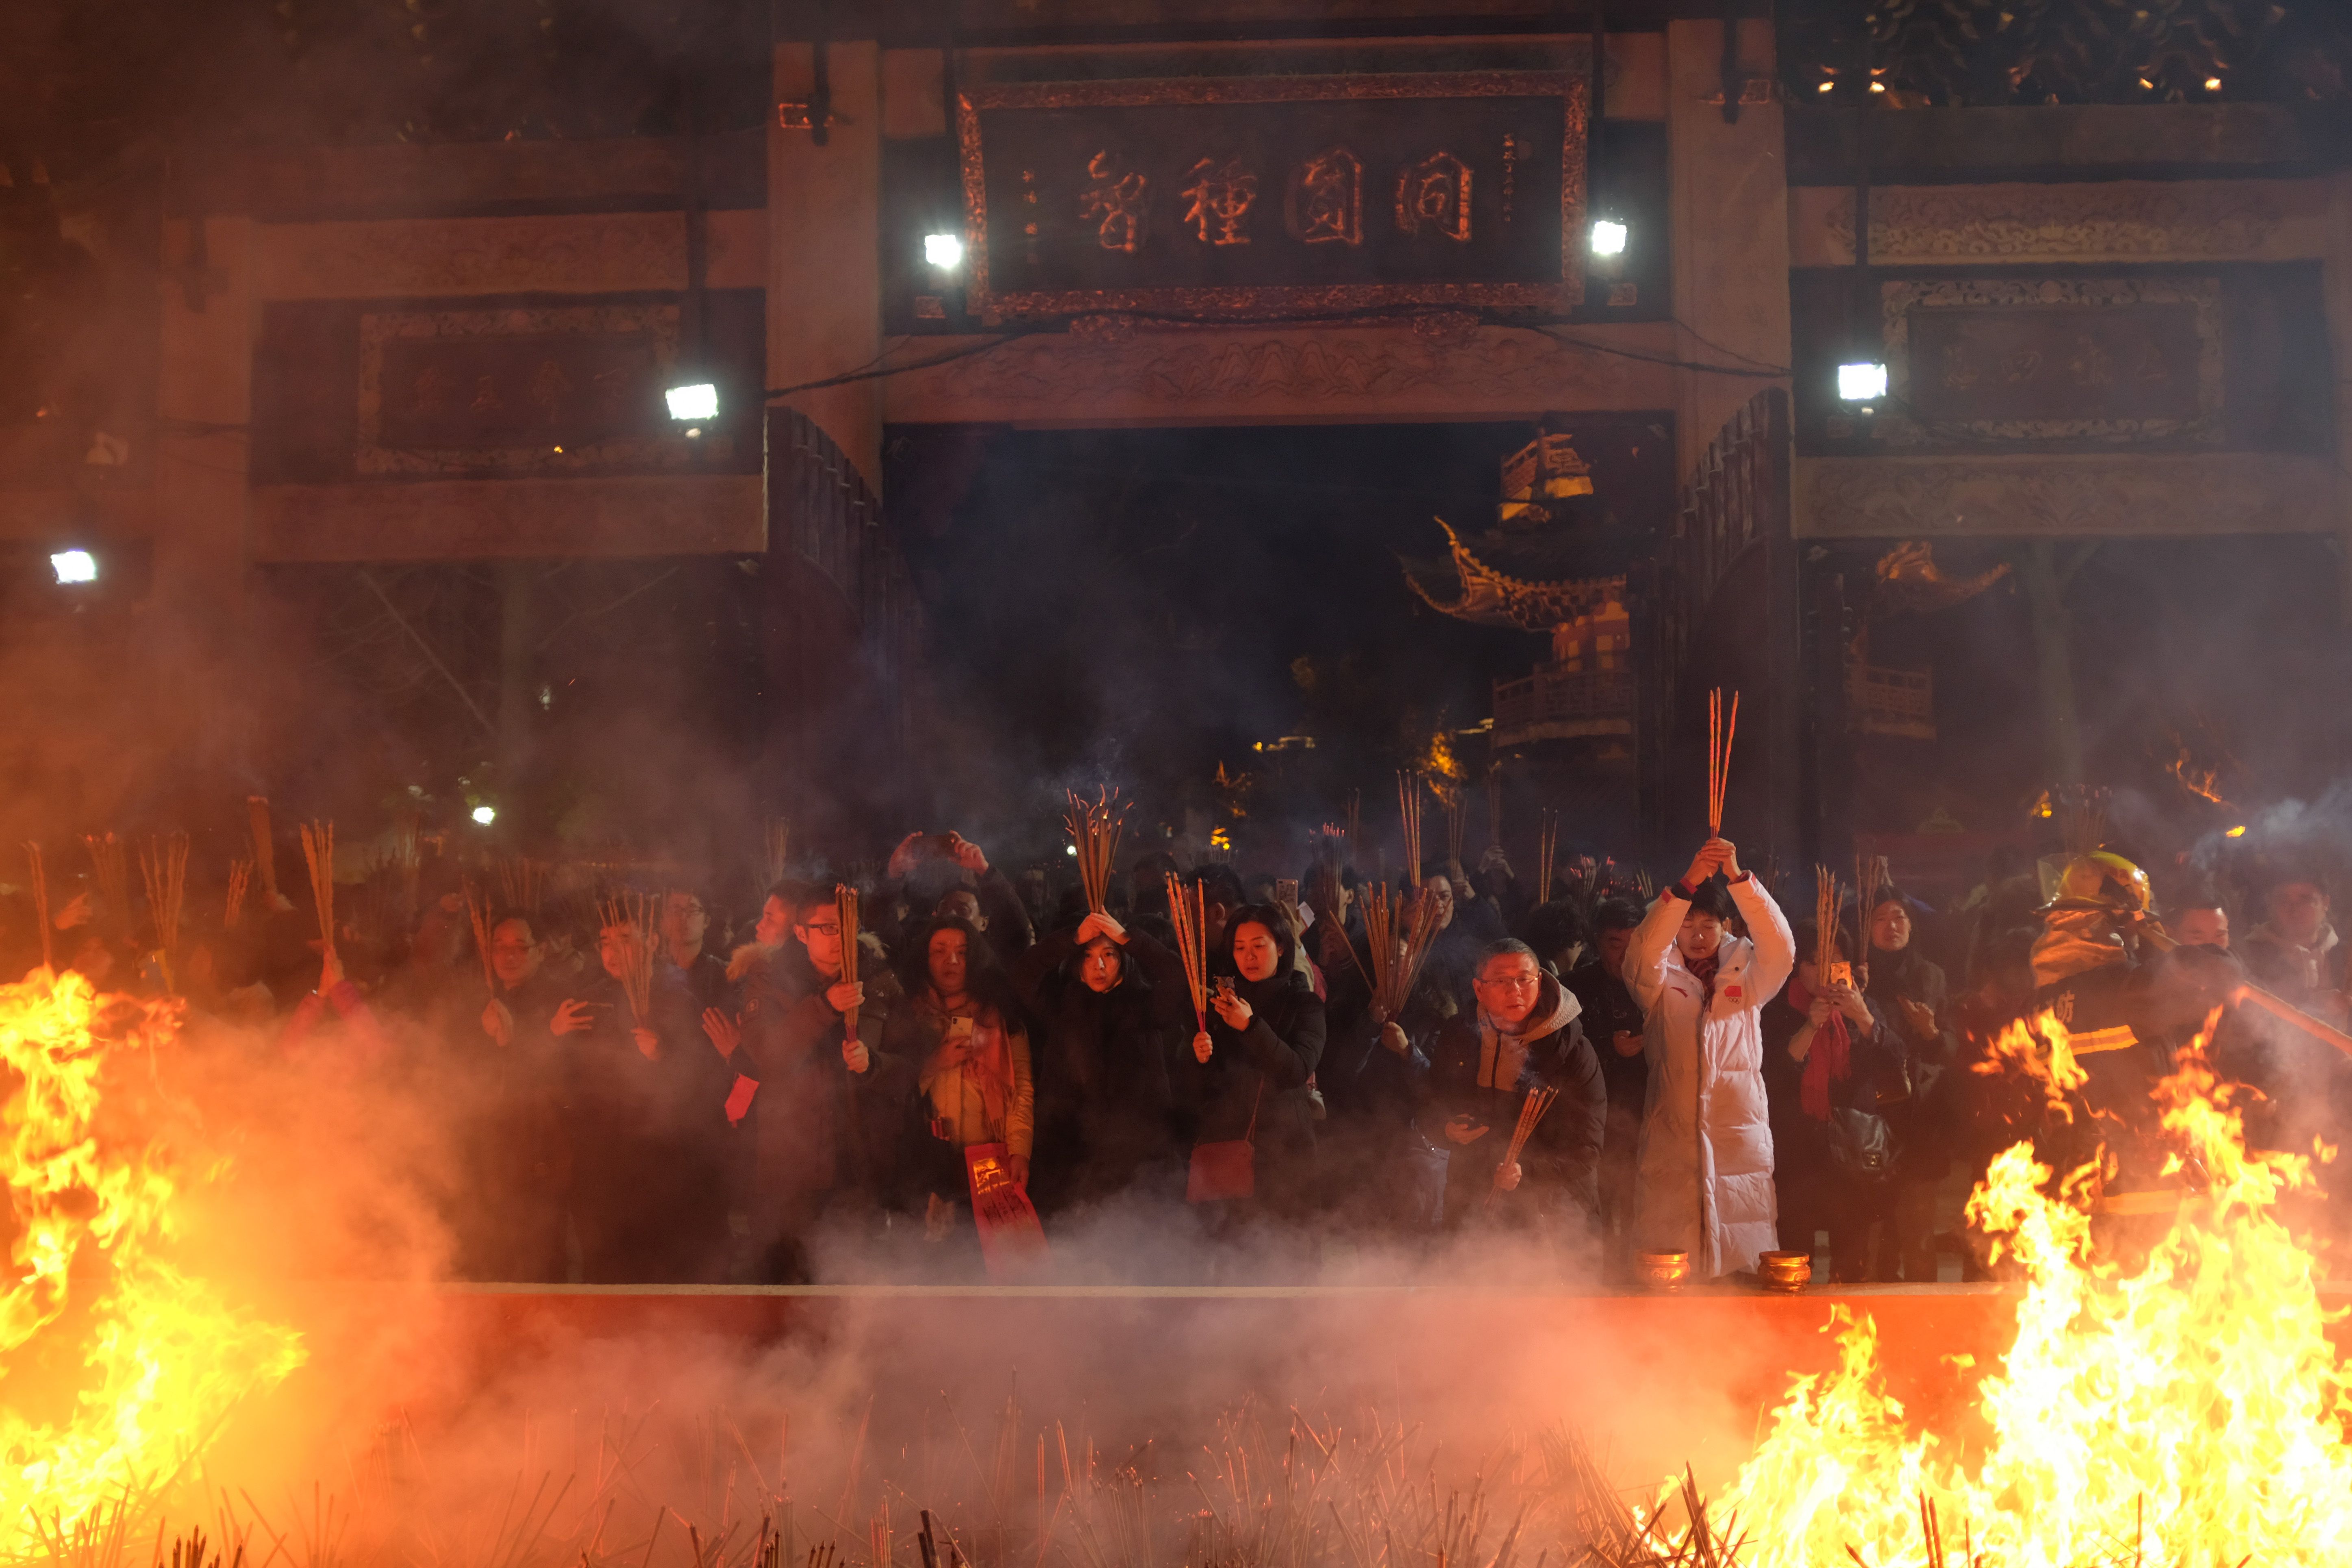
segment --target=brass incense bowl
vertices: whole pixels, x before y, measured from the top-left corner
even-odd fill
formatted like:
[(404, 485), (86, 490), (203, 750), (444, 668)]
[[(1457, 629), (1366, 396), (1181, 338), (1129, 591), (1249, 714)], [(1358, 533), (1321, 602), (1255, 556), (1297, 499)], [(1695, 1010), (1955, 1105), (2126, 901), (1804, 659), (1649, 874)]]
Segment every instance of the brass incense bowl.
[(1640, 1250), (1634, 1254), (1634, 1268), (1637, 1279), (1645, 1289), (1666, 1293), (1678, 1292), (1685, 1287), (1691, 1277), (1690, 1255), (1685, 1251), (1652, 1252)]
[(1800, 1292), (1811, 1283), (1812, 1256), (1808, 1252), (1786, 1251), (1769, 1251), (1759, 1255), (1757, 1269), (1758, 1281), (1765, 1289), (1787, 1293)]

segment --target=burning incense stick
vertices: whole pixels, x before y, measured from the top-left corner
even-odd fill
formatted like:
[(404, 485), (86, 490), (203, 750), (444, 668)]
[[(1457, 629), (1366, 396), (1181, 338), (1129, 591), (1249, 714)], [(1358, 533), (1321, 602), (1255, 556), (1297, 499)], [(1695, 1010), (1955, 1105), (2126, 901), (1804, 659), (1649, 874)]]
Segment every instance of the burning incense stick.
[(1503, 1172), (1517, 1163), (1534, 1131), (1559, 1096), (1559, 1091), (1552, 1088), (1538, 1086), (1530, 1089), (1523, 1100), (1516, 1130), (1504, 1160), (1496, 1168), (1495, 1177), (1483, 1206), (1491, 1208), (1500, 1192)]
[(1203, 885), (1196, 880), (1188, 894), (1176, 874), (1168, 872), (1165, 879), (1179, 954), (1182, 961), (1200, 1032), (1205, 1032), (1208, 988)]
[(1709, 700), (1708, 816), (1710, 837), (1720, 837), (1729, 759), (1736, 730), (1739, 698), (1738, 691), (1732, 692), (1727, 716), (1724, 706), (1722, 688), (1711, 689)]
[(96, 836), (84, 836), (84, 841), (93, 865), (94, 879), (105, 907), (106, 921), (116, 928), (118, 935), (128, 941), (131, 930), (128, 900), (127, 868), (123, 843), (111, 832)]
[(175, 832), (160, 839), (151, 837), (139, 857), (151, 917), (154, 926), (163, 977), (167, 989), (175, 989), (174, 974), (189, 840), (185, 832)]
[(463, 894), (475, 937), (487, 986), (495, 996), (498, 989), (497, 978), (490, 953), (491, 926), (486, 900), (481, 897), (469, 878), (462, 883)]
[(1361, 793), (1360, 789), (1349, 791), (1347, 797), (1343, 818), (1346, 847), (1347, 865), (1360, 868), (1357, 856), (1360, 835)]
[(1374, 1003), (1384, 1022), (1399, 1019), (1414, 988), (1436, 933), (1433, 900), (1416, 889), (1392, 906), (1386, 885), (1375, 888), (1365, 902), (1367, 945), (1370, 962)]
[(771, 817), (765, 822), (763, 841), (766, 880), (762, 888), (772, 888), (785, 879), (789, 860), (791, 825), (787, 818)]
[(43, 968), (50, 973), (55, 973), (52, 929), (43, 855), (38, 841), (27, 841), (25, 847), (28, 856), (31, 887), (41, 944)]
[(335, 951), (334, 917), (334, 827), (332, 822), (300, 824), (299, 832), (322, 938), (324, 954), (332, 955)]
[(657, 951), (655, 936), (656, 912), (653, 901), (639, 893), (626, 892), (598, 901), (600, 929), (626, 928), (625, 947), (620, 979), (635, 1026), (646, 1026), (650, 1019), (652, 979)]
[(1843, 893), (1835, 876), (1824, 866), (1816, 866), (1817, 892), (1816, 908), (1817, 935), (1816, 955), (1817, 984), (1825, 987), (1830, 984), (1832, 967), (1839, 959), (1838, 922)]
[(495, 863), (503, 895), (510, 907), (535, 913), (541, 910), (549, 868), (542, 862), (518, 856), (502, 858)]
[(1071, 792), (1066, 819), (1076, 856), (1090, 913), (1107, 913), (1106, 900), (1127, 808), (1115, 789), (1106, 789), (1091, 805)]
[[(859, 898), (856, 889), (843, 884), (835, 889), (837, 919), (840, 928), (840, 983), (845, 984), (857, 984), (859, 953), (858, 945)], [(845, 1043), (856, 1040), (859, 1009), (854, 1005), (844, 1014)]]
[(227, 878), (224, 910), (224, 930), (235, 931), (240, 923), (242, 910), (247, 895), (254, 865), (252, 860), (240, 858), (232, 860)]
[(1460, 790), (1454, 790), (1449, 793), (1441, 793), (1440, 799), (1445, 818), (1448, 864), (1452, 868), (1461, 868), (1465, 827), (1466, 807)]
[(1422, 814), (1419, 789), (1420, 774), (1404, 771), (1398, 775), (1398, 793), (1407, 873), (1411, 887), (1416, 890), (1422, 886)]
[(1541, 905), (1550, 901), (1557, 858), (1559, 815), (1557, 810), (1548, 808), (1541, 812), (1539, 819), (1539, 862), (1538, 868), (1538, 904)]
[(261, 877), (263, 890), (273, 902), (279, 893), (275, 856), (270, 805), (267, 796), (250, 795), (247, 800), (249, 825), (255, 850), (255, 864)]

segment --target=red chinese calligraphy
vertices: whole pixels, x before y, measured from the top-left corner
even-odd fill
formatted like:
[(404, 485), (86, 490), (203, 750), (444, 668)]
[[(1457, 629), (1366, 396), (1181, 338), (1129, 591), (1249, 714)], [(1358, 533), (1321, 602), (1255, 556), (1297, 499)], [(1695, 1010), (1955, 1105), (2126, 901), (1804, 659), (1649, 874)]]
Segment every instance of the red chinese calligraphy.
[(1256, 199), (1257, 179), (1236, 159), (1221, 163), (1212, 158), (1202, 158), (1190, 169), (1180, 194), (1192, 202), (1181, 221), (1192, 226), (1198, 239), (1220, 247), (1249, 244), (1250, 237), (1244, 230), (1246, 219)]
[(1353, 246), (1361, 244), (1361, 163), (1344, 147), (1334, 147), (1301, 163), (1291, 173), (1286, 194), (1286, 226), (1293, 236), (1307, 244), (1339, 243)]
[(1149, 179), (1139, 172), (1122, 169), (1120, 161), (1108, 151), (1097, 153), (1087, 163), (1087, 174), (1092, 183), (1082, 195), (1082, 216), (1096, 223), (1100, 247), (1133, 254), (1145, 237)]
[(1394, 216), (1399, 231), (1411, 236), (1429, 235), (1465, 244), (1472, 238), (1472, 172), (1468, 165), (1452, 153), (1441, 151), (1402, 169), (1399, 176)]

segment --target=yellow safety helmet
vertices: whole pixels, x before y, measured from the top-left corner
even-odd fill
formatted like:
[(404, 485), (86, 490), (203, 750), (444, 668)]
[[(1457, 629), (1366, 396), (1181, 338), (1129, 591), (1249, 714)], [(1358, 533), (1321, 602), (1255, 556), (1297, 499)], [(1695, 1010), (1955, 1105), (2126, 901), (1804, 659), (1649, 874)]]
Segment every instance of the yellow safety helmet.
[(2144, 915), (2152, 906), (2149, 879), (2142, 868), (2120, 856), (2104, 849), (2085, 854), (2046, 858), (2039, 864), (2045, 910), (2095, 910), (2120, 915)]

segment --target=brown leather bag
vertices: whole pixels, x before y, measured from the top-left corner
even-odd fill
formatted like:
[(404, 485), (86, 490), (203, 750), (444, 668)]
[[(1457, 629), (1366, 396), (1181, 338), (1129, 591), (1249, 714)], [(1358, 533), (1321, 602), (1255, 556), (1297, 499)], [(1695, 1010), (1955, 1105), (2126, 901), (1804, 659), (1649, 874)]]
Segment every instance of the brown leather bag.
[(1192, 1204), (1249, 1198), (1255, 1195), (1255, 1128), (1265, 1084), (1262, 1076), (1250, 1122), (1243, 1139), (1198, 1143), (1192, 1149), (1188, 1174), (1186, 1201)]

